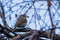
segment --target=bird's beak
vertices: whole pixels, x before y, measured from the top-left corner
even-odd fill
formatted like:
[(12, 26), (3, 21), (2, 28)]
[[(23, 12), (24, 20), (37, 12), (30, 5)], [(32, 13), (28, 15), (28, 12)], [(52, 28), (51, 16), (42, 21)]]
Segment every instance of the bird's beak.
[(26, 15), (25, 17), (28, 18), (30, 17)]

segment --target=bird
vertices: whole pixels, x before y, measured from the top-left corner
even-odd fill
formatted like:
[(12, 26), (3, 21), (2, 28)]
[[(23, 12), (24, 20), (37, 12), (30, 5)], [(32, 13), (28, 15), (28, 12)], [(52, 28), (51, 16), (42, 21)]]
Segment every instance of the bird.
[(13, 29), (16, 29), (16, 27), (23, 28), (25, 27), (27, 23), (27, 18), (30, 17), (24, 14), (21, 14), (17, 19), (16, 23), (15, 24), (15, 28)]

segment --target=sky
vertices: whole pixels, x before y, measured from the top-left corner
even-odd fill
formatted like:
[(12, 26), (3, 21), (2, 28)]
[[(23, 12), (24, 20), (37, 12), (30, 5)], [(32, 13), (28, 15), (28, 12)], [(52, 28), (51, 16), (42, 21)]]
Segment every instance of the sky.
[[(36, 30), (41, 30), (41, 28), (43, 28), (43, 30), (49, 29), (49, 28), (52, 28), (52, 26), (51, 26), (51, 20), (50, 20), (49, 11), (48, 11), (47, 1), (37, 1), (34, 3), (34, 5), (32, 5), (33, 4), (31, 0), (1, 0), (2, 3), (4, 7), (5, 17), (6, 18), (6, 21), (9, 26), (9, 27), (14, 28), (14, 25), (15, 25), (16, 21), (19, 16), (19, 15), (26, 13), (26, 15), (28, 15), (29, 16), (29, 18), (27, 18), (27, 23), (26, 26), (25, 26), (26, 28), (30, 28), (35, 30), (36, 29)], [(53, 1), (53, 2), (51, 2), (50, 12), (51, 12), (52, 20), (54, 25), (56, 25), (56, 27), (60, 27), (60, 8), (58, 7), (59, 5), (58, 3), (59, 3), (59, 1)], [(60, 34), (60, 31), (59, 31), (60, 29), (57, 29), (55, 30), (56, 34)], [(3, 25), (3, 23), (1, 17), (0, 17), (0, 24), (2, 24)], [(30, 6), (32, 5), (32, 7), (29, 9)], [(34, 9), (34, 6), (35, 6), (35, 9)], [(17, 17), (16, 17), (16, 14), (17, 14)], [(37, 26), (35, 27), (35, 26)], [(29, 10), (28, 9), (29, 9)], [(36, 10), (35, 9), (36, 9)], [(27, 10), (28, 10), (28, 11)], [(27, 11), (27, 12), (26, 11)]]

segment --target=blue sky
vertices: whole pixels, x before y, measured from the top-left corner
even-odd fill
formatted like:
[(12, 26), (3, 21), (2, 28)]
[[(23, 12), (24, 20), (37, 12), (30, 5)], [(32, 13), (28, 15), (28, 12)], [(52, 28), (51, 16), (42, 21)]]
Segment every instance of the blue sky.
[[(51, 28), (51, 21), (50, 22), (49, 11), (47, 10), (48, 9), (48, 6), (47, 6), (47, 1), (38, 1), (34, 3), (34, 6), (31, 7), (30, 10), (28, 10), (28, 12), (25, 14), (29, 16), (29, 18), (27, 18), (28, 21), (26, 25), (26, 27), (32, 28), (31, 29), (36, 29), (36, 30), (40, 30), (41, 28), (43, 28), (43, 30), (45, 30)], [(14, 28), (14, 25), (15, 25), (16, 21), (19, 16), (19, 15), (24, 14), (27, 10), (32, 5), (32, 2), (30, 0), (1, 0), (2, 3), (4, 7), (4, 11), (5, 11), (5, 17), (6, 17), (6, 21), (7, 23), (11, 28)], [(58, 4), (60, 2), (54, 1), (54, 2), (51, 2), (53, 4), (51, 5), (50, 10), (51, 10), (51, 15), (52, 15), (52, 18), (53, 20), (52, 21), (53, 21), (54, 25), (56, 25), (56, 27), (60, 27), (60, 21), (59, 21), (60, 20), (60, 8), (58, 8), (59, 5)], [(55, 31), (57, 34), (60, 34), (60, 31), (59, 31), (60, 29), (57, 29)], [(34, 6), (35, 6), (36, 9), (36, 20), (35, 19), (34, 16), (35, 16), (35, 10), (34, 10)], [(3, 25), (1, 18), (0, 18), (0, 22)], [(17, 17), (15, 17), (15, 14), (17, 14), (18, 16)], [(35, 27), (35, 24), (36, 24), (36, 27)], [(11, 17), (11, 19), (9, 19)], [(35, 23), (35, 21), (37, 22)], [(57, 4), (55, 5), (55, 4)], [(39, 18), (37, 19), (37, 18)], [(57, 24), (57, 25), (56, 24)], [(58, 31), (57, 31), (58, 30)]]

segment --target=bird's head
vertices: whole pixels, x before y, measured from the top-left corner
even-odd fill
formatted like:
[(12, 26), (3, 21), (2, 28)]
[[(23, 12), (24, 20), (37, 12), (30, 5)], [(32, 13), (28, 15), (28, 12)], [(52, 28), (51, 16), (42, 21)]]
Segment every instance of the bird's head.
[(30, 17), (24, 14), (20, 15), (20, 16), (25, 18), (29, 18)]

